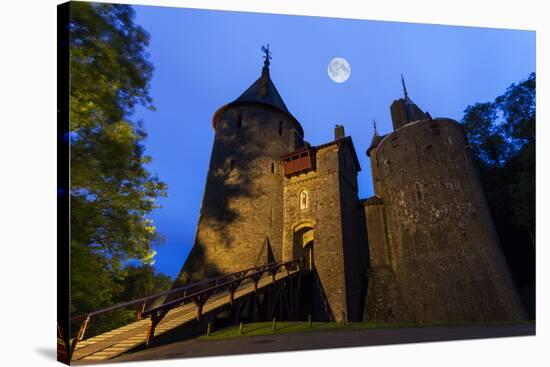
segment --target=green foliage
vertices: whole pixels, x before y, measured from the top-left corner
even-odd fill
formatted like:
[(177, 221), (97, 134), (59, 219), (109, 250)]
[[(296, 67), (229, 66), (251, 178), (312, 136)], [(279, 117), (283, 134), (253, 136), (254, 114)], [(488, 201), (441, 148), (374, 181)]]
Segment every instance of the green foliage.
[(462, 122), (466, 131), (469, 143), (474, 149), (476, 155), (481, 161), (490, 166), (493, 165), (502, 168), (502, 164), (506, 159), (508, 151), (502, 126), (496, 123), (497, 117), (497, 109), (494, 103), (477, 103), (472, 106), (467, 106)]
[[(160, 244), (162, 239), (147, 214), (157, 207), (156, 198), (166, 195), (166, 185), (148, 171), (146, 166), (152, 158), (145, 155), (144, 141), (147, 136), (141, 121), (133, 121), (131, 117), (137, 104), (153, 109), (152, 100), (149, 94), (149, 85), (153, 70), (146, 50), (149, 40), (148, 32), (134, 23), (134, 10), (126, 5), (75, 2), (71, 4), (69, 28), (70, 37), (70, 167), (71, 225), (71, 311), (73, 315), (86, 313), (118, 302), (137, 298), (169, 288), (169, 277), (155, 273), (152, 267), (155, 245)], [(92, 333), (126, 322), (135, 314), (130, 310), (120, 310), (95, 321), (90, 327)], [(131, 259), (141, 265), (123, 267)]]
[(113, 293), (116, 289), (116, 285), (113, 280), (111, 273), (107, 269), (106, 262), (104, 257), (93, 252), (88, 246), (73, 244), (71, 248), (71, 314), (79, 314), (100, 308), (111, 301), (113, 297)]
[(531, 73), (527, 79), (517, 84), (512, 84), (502, 96), (498, 97), (495, 101), (496, 106), (502, 111), (505, 121), (504, 128), (508, 136), (513, 139), (522, 143), (528, 142), (535, 143), (536, 107), (536, 77), (535, 73)]
[(127, 301), (137, 299), (147, 295), (150, 295), (170, 288), (173, 282), (173, 280), (168, 276), (161, 273), (155, 273), (153, 266), (149, 265), (143, 265), (139, 266), (129, 265), (124, 268), (124, 278), (120, 285), (121, 285), (122, 290), (118, 297), (121, 301)]
[(70, 92), (71, 166), (71, 215), (72, 239), (80, 244), (94, 245), (97, 249), (108, 252), (109, 260), (115, 262), (129, 258), (147, 258), (151, 250), (151, 244), (159, 240), (155, 227), (145, 216), (156, 207), (155, 199), (166, 194), (166, 186), (155, 176), (150, 174), (144, 166), (152, 159), (144, 154), (143, 140), (147, 137), (141, 123), (132, 122), (129, 117), (138, 103), (152, 108), (148, 90), (153, 68), (145, 51), (150, 36), (142, 29), (133, 23), (134, 12), (131, 7), (123, 5), (84, 3), (77, 2), (71, 5), (70, 37), (70, 66), (71, 88)]
[(514, 223), (527, 229), (531, 238), (532, 243), (534, 244), (535, 216), (535, 142), (529, 142), (508, 162), (507, 168), (510, 179), (508, 186), (508, 190), (511, 200), (511, 204), (514, 209)]

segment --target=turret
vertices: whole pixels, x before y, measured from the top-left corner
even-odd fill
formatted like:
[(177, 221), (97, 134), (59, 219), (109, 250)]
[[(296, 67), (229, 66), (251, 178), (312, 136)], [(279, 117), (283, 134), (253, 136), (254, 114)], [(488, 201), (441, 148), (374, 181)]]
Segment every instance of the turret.
[[(503, 255), (481, 184), (461, 124), (447, 118), (432, 118), (411, 101), (402, 78), (405, 97), (393, 102), (391, 109), (394, 131), (380, 139), (375, 131), (373, 142), (367, 153), (370, 157), (374, 182), (375, 196), (364, 202), (367, 219), (370, 254), (383, 254), (371, 263), (386, 275), (373, 276), (371, 280), (382, 279), (383, 284), (369, 284), (369, 288), (384, 292), (384, 296), (371, 294), (367, 300), (366, 318), (370, 319), (384, 313), (388, 318), (383, 322), (463, 322), (517, 320), (524, 315), (513, 281)], [(390, 305), (403, 305), (400, 310)], [(382, 303), (374, 306), (383, 297)]]
[(223, 106), (215, 112), (212, 123), (215, 130), (215, 134), (204, 194), (193, 247), (177, 280), (178, 285), (223, 273), (233, 272), (272, 261), (281, 260), (283, 197), (282, 174), (279, 163), (282, 156), (303, 146), (303, 130), (300, 124), (289, 111), (271, 79), (269, 67), (271, 55), (268, 47), (263, 49), (265, 53), (261, 76), (235, 100)]

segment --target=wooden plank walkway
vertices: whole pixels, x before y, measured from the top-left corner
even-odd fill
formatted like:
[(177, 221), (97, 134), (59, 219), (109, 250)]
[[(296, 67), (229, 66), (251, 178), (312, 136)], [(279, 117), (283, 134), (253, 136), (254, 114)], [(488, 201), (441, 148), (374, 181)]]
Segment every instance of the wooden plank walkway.
[[(147, 318), (124, 326), (102, 334), (78, 342), (72, 358), (72, 362), (80, 363), (99, 362), (107, 361), (145, 343), (148, 329), (151, 321)], [(189, 303), (170, 310), (157, 326), (155, 332), (155, 336), (158, 336), (184, 324), (189, 323), (196, 319), (196, 308), (193, 303)], [(203, 314), (207, 313), (224, 306), (229, 302), (229, 293), (226, 291), (214, 295), (207, 301), (203, 308)], [(251, 283), (244, 285), (236, 290), (234, 298), (236, 300), (249, 294), (254, 292), (254, 285)], [(270, 276), (259, 280), (257, 288), (259, 290), (272, 284), (273, 282)], [(281, 280), (287, 277), (286, 272), (280, 272), (276, 274), (276, 282)], [(289, 275), (291, 275), (300, 270), (291, 270)]]

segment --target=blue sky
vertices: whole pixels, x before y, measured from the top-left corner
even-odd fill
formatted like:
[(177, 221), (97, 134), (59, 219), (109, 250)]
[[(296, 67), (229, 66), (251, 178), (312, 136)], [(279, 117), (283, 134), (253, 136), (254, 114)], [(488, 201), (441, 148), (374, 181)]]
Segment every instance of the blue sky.
[[(269, 42), (272, 53), (271, 77), (290, 111), (303, 125), (306, 140), (315, 145), (332, 141), (334, 124), (344, 124), (347, 134), (353, 137), (362, 169), (359, 175), (360, 198), (369, 197), (373, 192), (369, 164), (365, 152), (372, 137), (372, 119), (376, 118), (379, 133), (391, 132), (389, 107), (392, 101), (402, 96), (400, 73), (404, 74), (409, 95), (420, 107), (435, 117), (447, 117), (460, 120), (464, 110), (471, 103), (491, 101), (513, 83), (523, 79), (535, 70), (535, 32), (435, 25), (218, 11), (148, 6), (134, 6), (137, 14), (136, 21), (149, 32), (151, 37), (149, 51), (155, 70), (150, 89), (157, 111), (138, 109), (135, 118), (144, 120), (149, 135), (146, 141), (146, 153), (154, 158), (148, 169), (168, 184), (169, 196), (158, 201), (162, 208), (153, 212), (151, 216), (166, 242), (157, 248), (156, 269), (172, 276), (177, 275), (192, 245), (208, 167), (214, 132), (211, 125), (212, 114), (222, 105), (235, 99), (259, 77), (263, 63), (261, 45)], [(338, 56), (347, 59), (351, 65), (351, 77), (344, 83), (339, 84), (329, 80), (327, 66), (331, 59)]]

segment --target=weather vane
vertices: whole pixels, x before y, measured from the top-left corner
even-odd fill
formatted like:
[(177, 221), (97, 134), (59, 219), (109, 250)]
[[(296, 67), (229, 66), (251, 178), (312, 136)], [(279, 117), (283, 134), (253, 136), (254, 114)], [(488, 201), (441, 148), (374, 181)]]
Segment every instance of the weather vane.
[(269, 44), (267, 44), (267, 47), (262, 45), (261, 50), (265, 53), (264, 60), (265, 58), (264, 64), (265, 66), (269, 66), (270, 65), (270, 61), (268, 60), (272, 59), (270, 50), (269, 49)]
[(373, 117), (373, 122), (374, 134), (377, 134), (377, 128), (375, 119)]
[(408, 96), (408, 95), (404, 79), (402, 72), (401, 74), (401, 79), (403, 87), (404, 93), (404, 97), (407, 98)]

